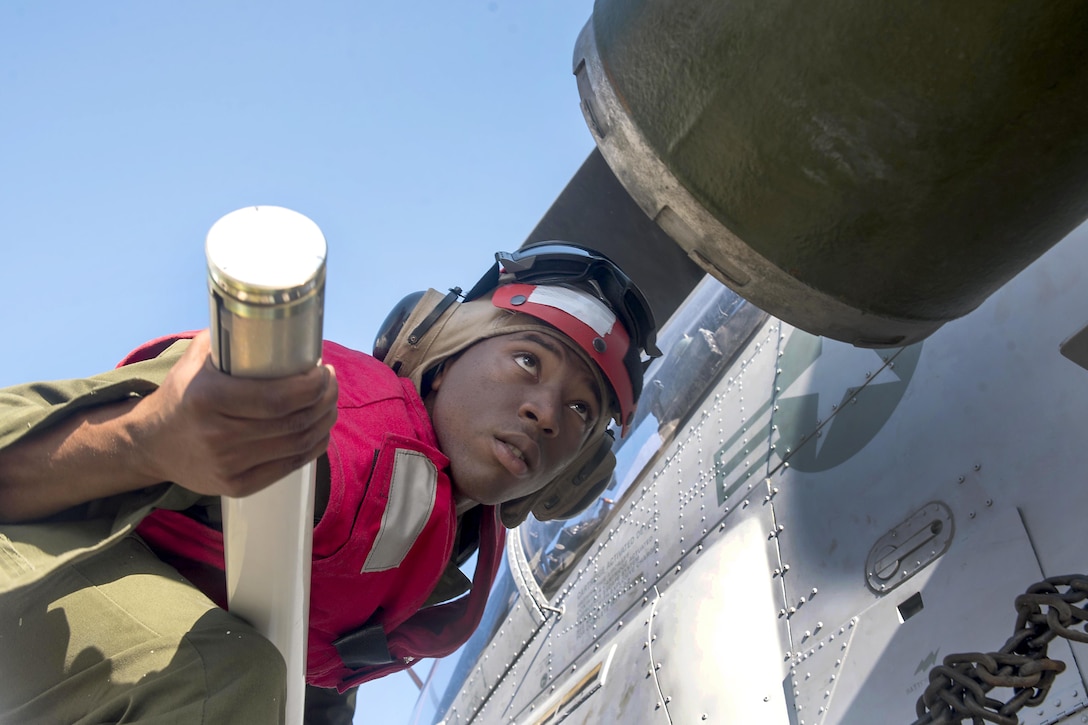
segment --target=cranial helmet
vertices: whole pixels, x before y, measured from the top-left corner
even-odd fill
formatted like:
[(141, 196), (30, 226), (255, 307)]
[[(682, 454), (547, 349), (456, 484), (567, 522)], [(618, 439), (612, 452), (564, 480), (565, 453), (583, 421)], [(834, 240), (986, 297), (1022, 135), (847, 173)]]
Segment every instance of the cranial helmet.
[[(459, 287), (444, 295), (434, 290), (408, 295), (391, 311), (376, 339), (373, 354), (400, 375), (412, 379), (422, 396), (427, 394), (432, 377), (446, 361), (482, 339), (532, 329), (562, 340), (586, 361), (610, 399), (602, 402), (625, 434), (632, 420), (642, 388), (642, 375), (649, 358), (659, 356), (653, 313), (638, 287), (608, 258), (589, 249), (562, 242), (541, 242), (512, 253), (497, 252), (495, 265), (462, 297)], [(578, 457), (537, 493), (500, 505), (502, 521), (509, 529), (521, 523), (530, 511), (541, 521), (573, 517), (594, 502), (608, 484), (615, 465), (607, 416), (602, 415)]]

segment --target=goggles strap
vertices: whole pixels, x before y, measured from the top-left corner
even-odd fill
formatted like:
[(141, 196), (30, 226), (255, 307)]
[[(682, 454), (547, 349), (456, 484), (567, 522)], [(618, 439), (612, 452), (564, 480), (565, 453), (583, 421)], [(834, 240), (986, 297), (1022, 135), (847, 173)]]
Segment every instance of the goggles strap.
[(481, 297), (495, 289), (498, 285), (500, 274), (500, 268), (497, 261), (464, 296), (465, 301), (471, 301)]

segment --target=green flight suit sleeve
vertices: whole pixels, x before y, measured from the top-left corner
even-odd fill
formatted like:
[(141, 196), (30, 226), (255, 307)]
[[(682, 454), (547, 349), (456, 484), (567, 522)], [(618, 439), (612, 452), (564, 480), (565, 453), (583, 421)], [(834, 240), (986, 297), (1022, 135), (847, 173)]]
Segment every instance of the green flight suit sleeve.
[[(93, 502), (39, 522), (0, 526), (0, 592), (31, 585), (59, 566), (86, 557), (111, 545), (130, 532), (153, 508), (186, 509), (202, 497), (175, 485), (165, 482), (138, 491)], [(0, 450), (27, 436), (46, 428), (81, 410), (153, 392), (190, 343), (185, 340), (175, 343), (156, 358), (127, 366), (85, 379), (20, 385), (0, 390)]]
[(32, 432), (46, 428), (80, 410), (118, 401), (131, 397), (145, 395), (155, 390), (189, 344), (188, 339), (174, 344), (156, 358), (120, 368), (90, 378), (51, 382), (26, 384), (0, 389), (0, 449), (5, 448)]

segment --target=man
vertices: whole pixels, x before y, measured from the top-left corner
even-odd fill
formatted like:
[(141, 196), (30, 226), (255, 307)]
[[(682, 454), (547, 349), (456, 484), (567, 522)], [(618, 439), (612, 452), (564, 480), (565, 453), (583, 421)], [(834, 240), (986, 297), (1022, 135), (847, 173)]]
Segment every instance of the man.
[[(459, 290), (410, 296), (389, 317), (372, 357), (326, 342), (322, 368), (278, 381), (242, 380), (221, 374), (210, 364), (207, 333), (155, 341), (129, 355), (120, 369), (83, 381), (23, 386), (0, 392), (0, 520), (0, 622), (0, 722), (94, 722), (157, 719), (163, 722), (275, 722), (283, 714), (284, 666), (275, 648), (225, 609), (219, 497), (251, 494), (309, 460), (319, 459), (306, 681), (338, 691), (456, 649), (477, 626), (501, 557), (502, 526), (515, 527), (531, 512), (542, 520), (570, 517), (597, 500), (612, 471), (610, 420), (626, 429), (641, 391), (642, 354), (656, 354), (653, 317), (637, 288), (606, 258), (570, 244), (546, 243), (497, 257), (499, 261), (459, 303)], [(478, 549), (478, 562), (471, 586), (456, 568)]]

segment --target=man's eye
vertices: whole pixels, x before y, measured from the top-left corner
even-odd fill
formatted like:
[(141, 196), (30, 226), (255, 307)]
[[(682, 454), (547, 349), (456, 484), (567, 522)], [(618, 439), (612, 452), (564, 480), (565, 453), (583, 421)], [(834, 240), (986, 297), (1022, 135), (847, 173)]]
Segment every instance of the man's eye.
[(520, 366), (529, 372), (535, 374), (539, 368), (539, 360), (533, 353), (520, 353), (515, 356), (515, 359)]
[(570, 408), (576, 412), (583, 421), (588, 421), (592, 415), (591, 410), (588, 404), (581, 402), (574, 402), (569, 405)]

